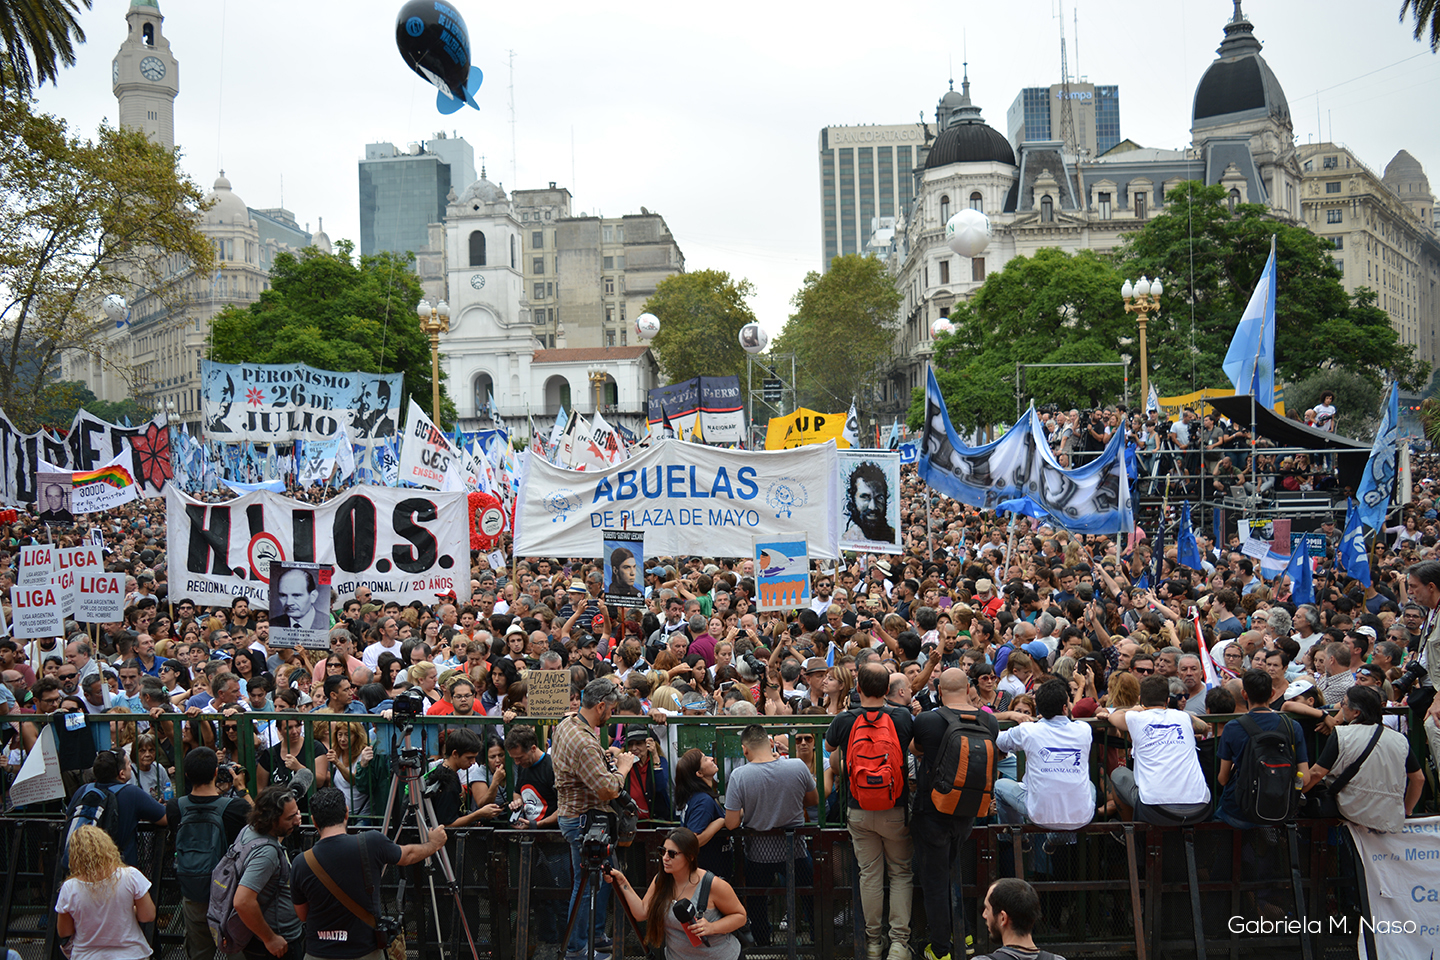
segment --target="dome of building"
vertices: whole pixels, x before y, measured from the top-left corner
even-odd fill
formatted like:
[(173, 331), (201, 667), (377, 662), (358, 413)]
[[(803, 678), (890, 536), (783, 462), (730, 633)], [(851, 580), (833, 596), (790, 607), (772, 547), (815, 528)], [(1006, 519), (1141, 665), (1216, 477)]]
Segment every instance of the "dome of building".
[(506, 201), (507, 197), (503, 189), (486, 178), (485, 172), (482, 167), (481, 177), (466, 188), (459, 198), (459, 202), (463, 204), (469, 204), (477, 201), (481, 203), (488, 204)]
[(213, 192), (206, 198), (212, 204), (206, 212), (206, 224), (248, 225), (251, 219), (247, 205), (232, 191), (230, 181), (225, 177), (223, 169), (213, 185)]
[(1014, 151), (1004, 135), (984, 123), (979, 106), (974, 105), (970, 98), (968, 70), (962, 82), (962, 92), (957, 95), (953, 89), (944, 94), (937, 109), (937, 119), (946, 125), (930, 147), (925, 168), (930, 169), (956, 163), (997, 162), (1015, 165)]
[(328, 254), (333, 252), (332, 244), (330, 239), (323, 229), (323, 218), (319, 218), (317, 230), (312, 235), (311, 243), (315, 247), (322, 253)]
[(1211, 126), (1245, 119), (1272, 116), (1288, 122), (1291, 114), (1282, 87), (1261, 54), (1262, 46), (1241, 8), (1240, 0), (1234, 0), (1234, 16), (1224, 27), (1225, 37), (1217, 51), (1218, 57), (1209, 67), (1196, 88), (1192, 116), (1192, 126)]
[(1407, 151), (1402, 148), (1385, 168), (1382, 180), (1386, 186), (1404, 199), (1407, 193), (1429, 194), (1430, 190), (1427, 177), (1420, 162)]

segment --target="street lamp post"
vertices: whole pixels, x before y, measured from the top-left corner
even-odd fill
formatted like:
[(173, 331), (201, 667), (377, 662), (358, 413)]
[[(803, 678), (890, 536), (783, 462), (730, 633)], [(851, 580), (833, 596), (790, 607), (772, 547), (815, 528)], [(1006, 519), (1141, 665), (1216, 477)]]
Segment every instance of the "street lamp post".
[(1140, 375), (1140, 403), (1149, 405), (1147, 338), (1147, 324), (1150, 315), (1158, 311), (1163, 288), (1159, 280), (1150, 281), (1143, 274), (1138, 282), (1125, 281), (1120, 290), (1126, 312), (1136, 313), (1138, 322)]
[(416, 308), (421, 328), (428, 336), (430, 345), (432, 364), (432, 419), (438, 425), (440, 421), (440, 391), (438, 358), (439, 350), (439, 336), (443, 332), (448, 334), (450, 311), (447, 301), (442, 300), (433, 305), (427, 301), (421, 300)]
[(603, 404), (603, 392), (608, 377), (607, 370), (601, 366), (593, 366), (588, 369), (588, 376), (593, 388), (595, 411), (599, 412)]

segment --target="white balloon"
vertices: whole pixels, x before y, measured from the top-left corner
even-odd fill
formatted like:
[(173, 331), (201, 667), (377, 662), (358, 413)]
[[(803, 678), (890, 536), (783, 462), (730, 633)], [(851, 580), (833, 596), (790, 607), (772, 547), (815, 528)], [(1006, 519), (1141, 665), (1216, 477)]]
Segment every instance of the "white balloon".
[(117, 322), (123, 319), (127, 311), (127, 301), (118, 294), (112, 294), (105, 297), (102, 305), (104, 313), (111, 320)]
[(768, 335), (758, 323), (750, 323), (742, 327), (738, 335), (739, 343), (748, 354), (758, 354), (764, 351), (768, 345)]
[(946, 318), (942, 317), (934, 321), (930, 327), (932, 339), (944, 334), (953, 333), (955, 329), (954, 325)]
[(635, 330), (637, 337), (641, 340), (648, 340), (657, 335), (660, 329), (660, 320), (651, 313), (643, 313), (635, 319)]
[(984, 252), (991, 238), (991, 225), (989, 219), (979, 211), (967, 208), (960, 211), (951, 218), (946, 225), (946, 242), (950, 249), (961, 256), (969, 258), (977, 256)]

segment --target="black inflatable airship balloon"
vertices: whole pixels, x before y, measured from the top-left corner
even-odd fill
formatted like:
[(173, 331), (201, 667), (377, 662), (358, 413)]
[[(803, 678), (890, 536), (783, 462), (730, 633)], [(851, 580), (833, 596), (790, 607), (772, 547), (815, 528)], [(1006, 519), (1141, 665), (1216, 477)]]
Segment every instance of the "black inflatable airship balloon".
[(396, 42), (403, 59), (410, 68), (438, 89), (437, 108), (443, 113), (453, 113), (466, 104), (479, 109), (473, 97), (483, 81), (483, 72), (477, 67), (471, 66), (468, 32), (464, 19), (453, 5), (439, 0), (410, 0), (401, 9), (396, 20)]

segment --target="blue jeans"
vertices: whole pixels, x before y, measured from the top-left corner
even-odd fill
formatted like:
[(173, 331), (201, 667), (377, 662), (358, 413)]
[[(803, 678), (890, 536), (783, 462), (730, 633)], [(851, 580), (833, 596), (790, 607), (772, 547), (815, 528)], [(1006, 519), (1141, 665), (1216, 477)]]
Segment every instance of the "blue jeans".
[[(587, 888), (581, 897), (581, 884), (587, 882), (581, 838), (582, 818), (562, 818), (558, 820), (559, 829), (570, 845), (573, 883), (569, 906), (569, 911), (578, 913), (574, 927), (567, 945), (567, 952), (575, 953), (587, 950), (589, 941), (587, 924), (591, 922), (590, 913), (590, 892)], [(609, 886), (602, 879), (596, 894), (596, 908), (594, 920), (595, 942), (600, 943), (604, 937), (607, 906), (610, 893)]]

